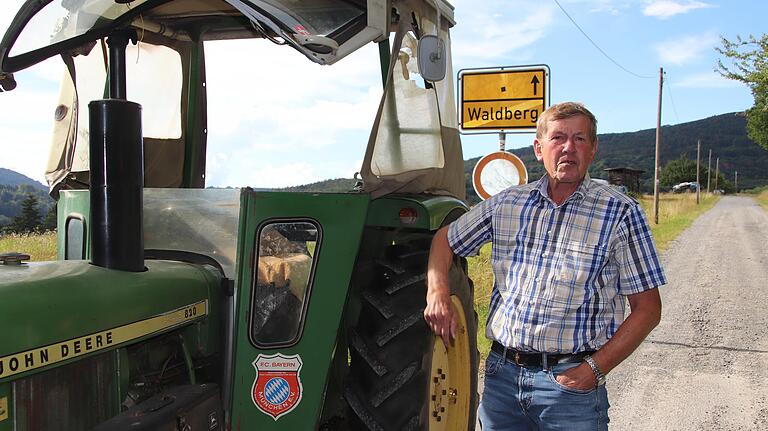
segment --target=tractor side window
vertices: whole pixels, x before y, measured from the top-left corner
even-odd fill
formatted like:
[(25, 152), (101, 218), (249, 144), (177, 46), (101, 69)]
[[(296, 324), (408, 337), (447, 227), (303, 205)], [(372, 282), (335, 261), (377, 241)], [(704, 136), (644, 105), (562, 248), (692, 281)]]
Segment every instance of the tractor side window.
[(315, 223), (307, 221), (283, 221), (266, 224), (259, 231), (257, 245), (258, 249), (252, 296), (251, 329), (251, 338), (257, 346), (282, 346), (296, 342), (300, 336), (302, 319), (305, 313), (316, 253), (319, 243), (319, 229)]
[(78, 217), (69, 217), (66, 222), (65, 251), (65, 260), (80, 260), (85, 259), (85, 228), (83, 219)]

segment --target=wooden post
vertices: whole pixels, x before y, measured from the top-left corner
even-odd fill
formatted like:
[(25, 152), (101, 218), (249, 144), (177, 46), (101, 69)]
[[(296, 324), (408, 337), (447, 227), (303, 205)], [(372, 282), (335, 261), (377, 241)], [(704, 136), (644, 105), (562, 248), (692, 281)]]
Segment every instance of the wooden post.
[(738, 193), (738, 171), (735, 171), (734, 191), (736, 193)]
[(710, 148), (709, 152), (708, 169), (707, 176), (708, 174), (707, 185), (707, 193), (710, 193), (710, 185), (711, 165), (711, 161), (712, 151)]
[(720, 157), (716, 158), (716, 166), (715, 183), (714, 190), (717, 190), (718, 188), (719, 167), (719, 158)]
[(660, 150), (661, 134), (660, 127), (661, 119), (662, 97), (663, 73), (663, 67), (660, 68), (658, 102), (657, 117), (656, 137), (655, 158), (654, 183), (654, 203), (653, 207), (654, 217), (654, 223), (658, 225), (659, 201), (660, 173)]
[(697, 151), (696, 174), (696, 182), (697, 186), (696, 193), (696, 201), (697, 205), (700, 204), (700, 140), (698, 140), (697, 143)]

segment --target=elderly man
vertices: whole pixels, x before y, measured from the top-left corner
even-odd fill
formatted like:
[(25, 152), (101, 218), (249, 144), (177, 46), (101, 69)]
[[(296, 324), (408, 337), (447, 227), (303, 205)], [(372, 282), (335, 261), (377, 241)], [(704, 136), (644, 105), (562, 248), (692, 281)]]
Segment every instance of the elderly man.
[[(546, 175), (534, 183), (512, 187), (488, 199), (434, 236), (429, 259), (427, 305), (423, 316), (434, 332), (447, 342), (456, 335), (455, 311), (451, 304), (447, 273), (454, 255), (475, 256), (483, 244), (491, 241), (494, 278), (486, 335), (493, 343), (485, 368), (485, 385), (478, 416), (484, 430), (607, 430), (608, 403), (604, 377), (634, 351), (660, 320), (661, 302), (657, 287), (666, 283), (647, 221), (638, 203), (615, 189), (590, 180), (587, 171), (598, 149), (595, 116), (581, 104), (568, 102), (551, 106), (538, 119), (534, 150), (537, 159), (545, 165)], [(632, 310), (625, 320), (625, 297)]]

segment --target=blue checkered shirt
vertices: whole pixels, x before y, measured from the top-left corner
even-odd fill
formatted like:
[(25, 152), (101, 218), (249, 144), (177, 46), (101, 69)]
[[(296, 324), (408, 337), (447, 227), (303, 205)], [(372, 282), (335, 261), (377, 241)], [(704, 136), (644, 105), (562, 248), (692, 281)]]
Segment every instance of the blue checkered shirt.
[(484, 243), (492, 242), (491, 262), (495, 279), (490, 300), (490, 309), (485, 336), (510, 348), (529, 352), (569, 353), (599, 349), (613, 336), (624, 319), (625, 297), (667, 284), (644, 213), (638, 203), (614, 188), (593, 181), (587, 176), (576, 191), (559, 207), (548, 196), (546, 175), (537, 182), (509, 188), (481, 203), (450, 225), (448, 232), (449, 243), (455, 254), (462, 256), (475, 256)]

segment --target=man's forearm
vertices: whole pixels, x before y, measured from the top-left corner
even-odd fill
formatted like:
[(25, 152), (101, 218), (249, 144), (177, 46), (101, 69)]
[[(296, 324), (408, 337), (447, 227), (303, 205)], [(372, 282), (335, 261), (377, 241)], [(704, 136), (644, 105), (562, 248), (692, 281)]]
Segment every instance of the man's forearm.
[(651, 331), (658, 325), (661, 317), (661, 301), (657, 289), (652, 289), (629, 297), (631, 312), (614, 335), (593, 357), (601, 371), (605, 374), (622, 362), (633, 353)]
[(448, 276), (454, 255), (448, 241), (447, 234), (448, 227), (444, 227), (437, 231), (433, 238), (431, 245), (428, 263), (427, 275), (428, 295), (444, 292), (450, 294), (450, 288), (448, 280)]
[(427, 274), (427, 284), (426, 307), (424, 311), (424, 318), (431, 330), (442, 339), (447, 346), (450, 340), (454, 338), (457, 324), (450, 296), (450, 289), (449, 272), (454, 255), (447, 238), (447, 228), (441, 228), (434, 236), (431, 246)]

